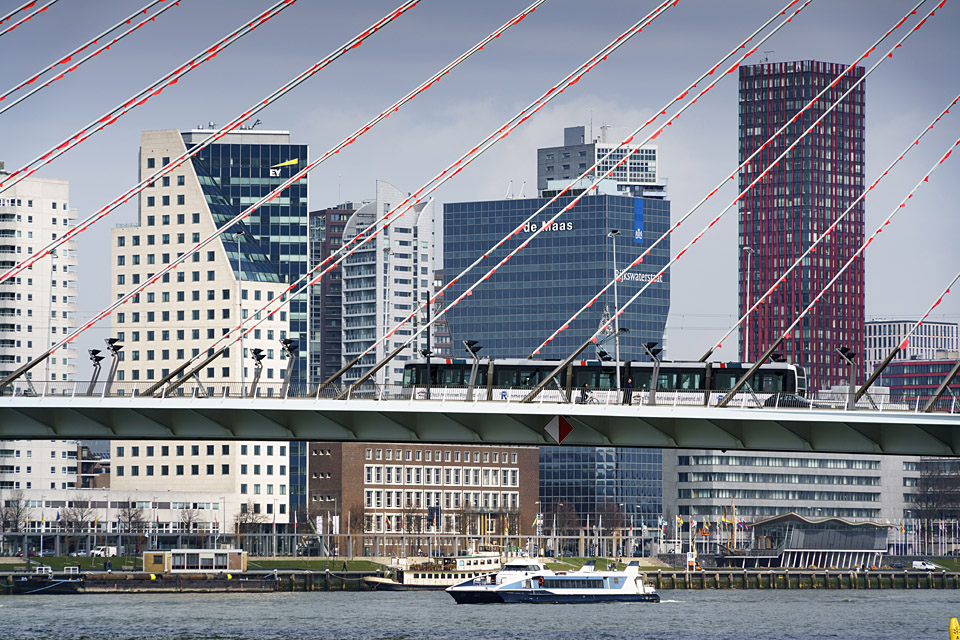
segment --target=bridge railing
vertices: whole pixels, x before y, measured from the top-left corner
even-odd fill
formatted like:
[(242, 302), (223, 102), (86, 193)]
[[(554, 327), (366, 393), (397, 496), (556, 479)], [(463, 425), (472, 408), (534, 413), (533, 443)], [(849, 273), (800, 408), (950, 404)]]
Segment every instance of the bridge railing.
[[(252, 381), (202, 381), (191, 380), (170, 391), (162, 389), (151, 394), (155, 398), (231, 399), (254, 397), (260, 400), (318, 399), (323, 400), (404, 400), (413, 402), (470, 403), (494, 402), (519, 404), (530, 391), (530, 387), (475, 387), (471, 394), (466, 386), (421, 387), (369, 383), (350, 391), (348, 383), (330, 385), (317, 394), (317, 385), (294, 381), (285, 389), (281, 380), (260, 381), (251, 397)], [(617, 405), (675, 407), (715, 407), (724, 397), (723, 392), (695, 390), (659, 390), (652, 400), (647, 389), (573, 389), (568, 402), (566, 391), (559, 388), (547, 388), (538, 395), (533, 404), (556, 404)], [(79, 397), (126, 398), (142, 398), (155, 381), (114, 381), (108, 391), (105, 380), (91, 386), (89, 381), (53, 381), (17, 380), (0, 391), (0, 396), (48, 398)], [(848, 392), (819, 392), (806, 399), (791, 393), (754, 392), (748, 390), (739, 392), (727, 406), (762, 410), (799, 409), (812, 411), (846, 409)], [(856, 404), (856, 411), (897, 412), (923, 412), (931, 396), (907, 396), (884, 393), (863, 394)], [(932, 412), (960, 414), (960, 397), (947, 394), (934, 403)]]

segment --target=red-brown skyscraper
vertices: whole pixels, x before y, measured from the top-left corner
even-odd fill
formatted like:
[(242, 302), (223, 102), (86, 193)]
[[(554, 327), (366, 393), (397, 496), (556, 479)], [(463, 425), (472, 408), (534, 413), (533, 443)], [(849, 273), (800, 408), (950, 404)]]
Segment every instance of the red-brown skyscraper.
[[(864, 189), (864, 84), (859, 85), (739, 203), (739, 308), (742, 315), (852, 202)], [(859, 257), (791, 334), (778, 351), (808, 369), (810, 390), (824, 389), (849, 380), (849, 368), (836, 350), (845, 346), (859, 354), (857, 370), (861, 369), (864, 339), (864, 263)], [(807, 60), (740, 67), (739, 77), (739, 160), (747, 158), (806, 104), (845, 70), (844, 65)], [(795, 319), (854, 252), (864, 239), (864, 207), (861, 201), (850, 212), (842, 223), (748, 319), (741, 333), (741, 352), (746, 360), (758, 358)], [(859, 66), (846, 75), (740, 173), (740, 190), (750, 183), (864, 74)]]

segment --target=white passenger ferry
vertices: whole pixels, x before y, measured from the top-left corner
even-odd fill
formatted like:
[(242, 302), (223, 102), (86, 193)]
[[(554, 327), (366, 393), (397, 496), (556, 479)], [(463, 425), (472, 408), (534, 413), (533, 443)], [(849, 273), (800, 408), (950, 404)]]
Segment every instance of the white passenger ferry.
[(624, 571), (596, 571), (593, 562), (587, 564), (579, 571), (555, 572), (538, 563), (527, 562), (525, 567), (508, 564), (498, 574), (466, 581), (448, 588), (447, 592), (460, 604), (499, 603), (571, 603), (604, 602), (659, 602), (660, 598), (653, 587), (645, 582), (636, 562), (631, 562)]

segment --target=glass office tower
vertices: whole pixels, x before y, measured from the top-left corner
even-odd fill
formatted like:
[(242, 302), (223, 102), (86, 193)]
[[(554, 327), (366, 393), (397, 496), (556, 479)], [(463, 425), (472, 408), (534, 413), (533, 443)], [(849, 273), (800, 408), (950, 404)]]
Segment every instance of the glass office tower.
[[(223, 214), (238, 214), (285, 181), (308, 163), (308, 145), (290, 144), (290, 132), (244, 129), (229, 134), (197, 153), (191, 160), (199, 175), (208, 174), (225, 200), (219, 208)], [(289, 187), (278, 197), (261, 207), (245, 220), (246, 228), (253, 238), (240, 237), (240, 242), (254, 242), (277, 270), (282, 282), (292, 283), (308, 270), (308, 198), (307, 177)], [(290, 301), (288, 308), (289, 328), (287, 337), (297, 340), (298, 357), (292, 378), (294, 384), (307, 381), (309, 353), (308, 344), (308, 296), (303, 294)], [(305, 443), (290, 442), (290, 503), (293, 510), (303, 503), (306, 485)], [(180, 132), (188, 149), (211, 134), (208, 128)], [(231, 242), (235, 252), (237, 239), (224, 239), (225, 247)], [(242, 256), (236, 264), (245, 260)]]
[[(462, 339), (479, 340), (485, 356), (496, 358), (524, 358), (613, 278), (615, 240), (617, 264), (621, 269), (638, 257), (669, 225), (670, 203), (663, 198), (640, 198), (624, 194), (613, 183), (603, 183), (601, 194), (588, 196), (561, 217), (448, 314), (448, 325), (455, 354)], [(604, 527), (650, 526), (663, 511), (661, 450), (605, 447), (540, 447), (540, 500), (546, 526), (552, 527), (554, 515), (565, 532), (596, 524), (603, 518)], [(444, 281), (448, 281), (548, 201), (547, 197), (493, 201), (453, 203), (444, 206)], [(621, 360), (644, 360), (643, 342), (661, 342), (670, 302), (669, 272), (651, 286), (620, 318), (621, 336)], [(615, 309), (612, 289), (542, 350), (539, 358), (564, 358), (581, 345)], [(447, 292), (443, 298), (448, 303), (573, 198), (564, 196)], [(625, 274), (617, 288), (620, 305), (650, 281), (669, 259), (670, 244), (668, 238), (647, 257), (639, 268)], [(612, 337), (604, 336), (599, 346), (613, 356), (616, 348)], [(588, 347), (581, 359), (597, 359), (596, 348)], [(613, 228), (620, 232), (615, 238), (607, 236)]]

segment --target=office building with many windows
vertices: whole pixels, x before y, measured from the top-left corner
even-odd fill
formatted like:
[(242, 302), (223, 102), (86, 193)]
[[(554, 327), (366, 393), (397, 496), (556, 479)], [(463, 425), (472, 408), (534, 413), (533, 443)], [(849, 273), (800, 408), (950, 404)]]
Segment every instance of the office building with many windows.
[[(902, 347), (891, 362), (914, 360), (929, 361), (948, 358), (948, 353), (960, 351), (960, 326), (956, 323), (925, 321), (914, 330), (917, 320), (873, 320), (865, 323), (865, 355), (864, 360), (867, 374), (871, 373), (897, 346)], [(914, 331), (910, 338), (906, 338), (909, 331)]]
[[(77, 294), (77, 240), (71, 240), (28, 269), (0, 284), (0, 377), (6, 376), (76, 330)], [(77, 211), (69, 209), (69, 184), (63, 180), (29, 177), (0, 194), (0, 270), (6, 271), (42, 248), (72, 227), (77, 217)], [(37, 393), (41, 393), (44, 381), (65, 381), (75, 379), (77, 363), (75, 346), (65, 345), (38, 367), (26, 373), (26, 378)], [(0, 161), (0, 175), (7, 173)]]
[[(782, 276), (788, 267), (854, 202), (864, 189), (865, 89), (861, 83), (803, 141), (739, 201), (739, 307), (741, 315)], [(778, 349), (788, 360), (806, 367), (812, 392), (846, 382), (849, 368), (836, 350), (842, 346), (862, 355), (864, 340), (864, 261), (855, 261)], [(762, 145), (820, 91), (830, 86), (845, 69), (846, 65), (806, 60), (741, 66), (739, 70), (739, 156), (741, 162)], [(864, 205), (861, 201), (848, 213), (843, 223), (748, 317), (743, 332), (750, 343), (740, 345), (744, 360), (751, 361), (759, 357), (812, 301), (860, 245), (864, 237)], [(858, 67), (838, 80), (814, 106), (780, 135), (777, 142), (764, 148), (739, 174), (740, 190), (752, 183), (793, 141), (864, 75), (864, 68)]]
[(697, 450), (674, 450), (665, 451), (664, 467), (671, 470), (664, 478), (664, 500), (668, 507), (668, 515), (675, 507), (677, 515), (697, 517), (698, 522), (717, 523), (722, 516), (732, 517), (735, 509), (738, 520), (751, 522), (791, 512), (810, 518), (831, 517), (885, 521), (904, 518), (910, 507), (910, 491), (918, 476), (915, 457), (886, 455), (794, 454), (783, 452)]

